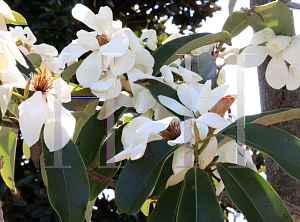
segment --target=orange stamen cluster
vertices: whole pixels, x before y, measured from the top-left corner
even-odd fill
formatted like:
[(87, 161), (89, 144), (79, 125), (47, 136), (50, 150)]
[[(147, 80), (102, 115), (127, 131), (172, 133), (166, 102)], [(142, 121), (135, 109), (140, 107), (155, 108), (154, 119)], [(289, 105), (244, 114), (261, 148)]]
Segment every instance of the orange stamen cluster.
[(45, 66), (42, 73), (35, 74), (31, 73), (31, 85), (32, 85), (31, 89), (36, 92), (37, 91), (42, 91), (40, 92), (45, 93), (48, 92), (52, 87), (53, 89), (53, 77), (49, 74), (47, 74), (46, 66)]

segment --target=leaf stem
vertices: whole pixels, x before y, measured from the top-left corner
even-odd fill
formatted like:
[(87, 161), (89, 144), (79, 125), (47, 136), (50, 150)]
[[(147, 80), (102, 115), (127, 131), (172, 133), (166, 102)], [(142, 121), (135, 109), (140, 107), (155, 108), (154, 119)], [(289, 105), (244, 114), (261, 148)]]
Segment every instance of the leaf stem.
[(24, 99), (24, 97), (18, 93), (14, 92), (12, 92), (12, 94), (23, 99)]

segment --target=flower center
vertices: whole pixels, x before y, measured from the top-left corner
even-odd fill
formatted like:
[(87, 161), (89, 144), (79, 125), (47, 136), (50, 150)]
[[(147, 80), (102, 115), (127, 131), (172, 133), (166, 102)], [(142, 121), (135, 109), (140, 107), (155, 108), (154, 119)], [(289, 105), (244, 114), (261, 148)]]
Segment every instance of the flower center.
[(16, 42), (17, 47), (18, 45), (19, 47), (20, 45), (24, 47), (28, 50), (29, 54), (32, 47), (29, 45), (25, 43), (24, 43), (20, 40)]
[(46, 73), (46, 65), (42, 73), (35, 74), (31, 73), (31, 81), (32, 86), (31, 89), (36, 92), (37, 91), (42, 91), (40, 92), (45, 93), (48, 92), (52, 87), (53, 89), (53, 77), (49, 74)]
[(181, 77), (181, 76), (176, 73), (172, 72), (173, 76), (173, 80), (175, 84)]
[(98, 41), (100, 47), (103, 45), (107, 44), (109, 41), (108, 37), (104, 34), (100, 34), (102, 35), (97, 35), (96, 37)]
[(165, 139), (170, 140), (174, 140), (179, 137), (181, 133), (180, 124), (180, 123), (176, 121), (177, 122), (171, 122), (168, 127), (164, 130), (159, 132), (158, 134)]

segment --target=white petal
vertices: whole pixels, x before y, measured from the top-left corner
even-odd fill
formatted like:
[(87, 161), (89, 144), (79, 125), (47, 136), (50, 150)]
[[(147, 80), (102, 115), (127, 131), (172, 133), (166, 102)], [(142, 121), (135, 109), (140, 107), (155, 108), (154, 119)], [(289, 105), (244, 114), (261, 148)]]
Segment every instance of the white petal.
[(133, 105), (133, 101), (132, 97), (126, 96), (124, 94), (120, 93), (120, 94), (117, 98), (109, 100), (109, 103), (113, 103), (114, 101), (114, 105), (115, 105), (113, 109), (106, 109), (106, 106), (107, 102), (106, 100), (102, 107), (97, 117), (97, 119), (101, 120), (106, 118), (113, 114), (115, 110), (117, 110), (123, 106), (126, 107), (132, 107)]
[(216, 154), (217, 150), (217, 141), (216, 137), (212, 137), (209, 142), (205, 149), (204, 150), (199, 156), (199, 164), (201, 169), (205, 169), (211, 162), (214, 158)]
[(128, 49), (129, 45), (129, 41), (127, 36), (125, 35), (121, 35), (111, 39), (109, 43), (106, 44), (101, 46), (99, 52), (104, 55), (110, 57), (118, 57), (124, 55), (124, 54)]
[(246, 61), (244, 63), (245, 68), (249, 68), (254, 67), (261, 65), (263, 61), (264, 61), (268, 54), (268, 50), (269, 51), (265, 46), (249, 46), (243, 50), (241, 56), (240, 54), (238, 60), (242, 59), (242, 61)]
[(133, 31), (131, 29), (127, 28), (123, 28), (122, 31), (123, 31), (126, 36), (127, 34), (127, 36), (129, 40), (129, 44), (130, 48), (134, 53), (139, 54), (141, 53), (142, 47), (140, 44), (140, 43), (137, 37)]
[(2, 14), (0, 12), (0, 31), (7, 31), (7, 28), (5, 20)]
[(187, 108), (175, 100), (171, 98), (165, 96), (159, 95), (158, 98), (161, 104), (177, 113), (178, 114), (184, 116), (188, 116), (192, 117), (193, 115), (191, 111)]
[(179, 144), (182, 144), (190, 142), (192, 135), (193, 123), (191, 119), (190, 119), (180, 122), (180, 127), (181, 133), (179, 137), (178, 137), (174, 140), (169, 140), (168, 143), (171, 147), (172, 146)]
[(174, 33), (168, 37), (165, 41), (162, 42), (162, 44), (166, 44), (166, 43), (175, 39), (181, 37), (179, 33), (180, 32), (176, 32)]
[(26, 43), (30, 45), (33, 45), (37, 40), (33, 33), (32, 32), (29, 27), (25, 27), (24, 30), (24, 34), (28, 35), (27, 36), (26, 39)]
[(46, 105), (45, 103), (45, 99), (43, 97), (42, 92), (38, 91), (37, 91), (28, 99), (20, 104), (18, 108), (19, 110), (19, 119), (20, 129), (23, 137), (26, 144), (30, 147), (35, 144), (38, 140), (40, 136), (40, 132), (43, 125), (48, 114), (49, 110)]
[(104, 7), (100, 7), (99, 13), (95, 15), (98, 23), (102, 25), (100, 26), (99, 24), (98, 27), (102, 29), (103, 34), (105, 33), (111, 38), (112, 33), (112, 29), (113, 15), (112, 10), (107, 6)]
[(132, 51), (128, 49), (123, 56), (117, 57), (112, 61), (110, 66), (112, 69), (112, 71), (115, 75), (116, 76), (126, 73), (132, 68), (135, 62), (136, 56), (136, 54), (132, 52)]
[(72, 16), (76, 19), (80, 21), (92, 29), (96, 30), (97, 32), (102, 34), (102, 32), (100, 28), (101, 24), (97, 19), (95, 14), (87, 7), (81, 4), (76, 4), (74, 8), (72, 10)]
[(226, 120), (222, 117), (219, 115), (215, 113), (213, 113), (209, 112), (211, 113), (206, 113), (203, 115), (202, 115), (197, 119), (195, 120), (201, 122), (209, 126), (209, 127), (216, 128), (221, 128), (225, 126), (226, 124)]
[(218, 195), (223, 191), (225, 187), (223, 181), (221, 180), (218, 185), (216, 191), (216, 195)]
[(151, 94), (149, 90), (145, 89), (141, 91), (133, 98), (134, 100), (134, 106), (137, 112), (139, 113), (143, 113), (147, 111), (147, 110), (152, 108), (156, 102), (156, 101)]
[(132, 148), (130, 150), (130, 159), (132, 160), (136, 160), (141, 158), (144, 154), (146, 150), (147, 146), (147, 138), (143, 138), (141, 139), (136, 139), (133, 144)]
[(265, 37), (269, 36), (274, 37), (275, 35), (274, 31), (270, 28), (268, 27), (264, 29), (255, 33), (252, 39), (251, 40), (251, 44), (254, 45), (258, 45), (262, 43), (267, 42), (267, 38)]
[(205, 113), (207, 113), (210, 108), (210, 102), (211, 84), (211, 80), (208, 80), (202, 88), (200, 93), (198, 97), (197, 96), (197, 101), (195, 106), (194, 107), (194, 112), (199, 111), (201, 115)]
[(287, 81), (286, 86), (288, 90), (296, 90), (300, 85), (300, 67), (295, 67), (291, 65), (289, 68), (288, 78)]
[(211, 109), (219, 100), (223, 98), (223, 97), (227, 91), (230, 85), (224, 85), (217, 87), (211, 91), (210, 96), (211, 97), (210, 101), (210, 105), (209, 109)]
[[(108, 99), (112, 99), (117, 97), (120, 95), (122, 87), (121, 83), (119, 79), (115, 79), (115, 80), (109, 88), (106, 89), (108, 90), (104, 90), (100, 88), (103, 84), (98, 88), (98, 86), (97, 84), (103, 80), (101, 80), (99, 81), (94, 84), (94, 83), (90, 86), (91, 90), (91, 92), (95, 95), (100, 98)], [(108, 81), (104, 80), (105, 83), (104, 84), (108, 83), (106, 82)]]
[(289, 63), (294, 66), (300, 66), (300, 57), (298, 56), (300, 49), (300, 42), (298, 39), (297, 41), (293, 41), (283, 50), (282, 55), (284, 59), (285, 60)]
[(142, 48), (141, 52), (137, 57), (136, 55), (136, 59), (134, 67), (138, 68), (139, 69), (144, 73), (150, 75), (152, 75), (154, 63), (154, 59), (152, 55), (151, 55), (149, 51), (143, 48)]
[(267, 36), (268, 41), (266, 45), (266, 48), (270, 50), (270, 51), (274, 53), (278, 53), (285, 49), (289, 44), (291, 40), (291, 37), (287, 36), (277, 36), (273, 37)]
[(85, 87), (89, 87), (92, 83), (96, 82), (99, 79), (102, 72), (102, 63), (101, 54), (100, 54), (97, 52), (92, 52), (81, 64), (77, 70), (76, 72), (76, 76), (78, 81), (81, 85)]
[(248, 167), (253, 170), (257, 172), (257, 170), (256, 166), (253, 162), (252, 158), (249, 151), (247, 150), (245, 150), (245, 155), (247, 167)]
[(9, 19), (9, 20), (16, 21), (13, 15), (9, 6), (2, 0), (0, 2), (0, 14), (1, 14), (5, 17)]
[(164, 77), (164, 79), (169, 86), (173, 86), (174, 80), (173, 75), (171, 71), (169, 66), (165, 65), (161, 67), (160, 71), (161, 73)]
[(0, 85), (0, 106), (2, 114), (3, 117), (7, 109), (8, 104), (10, 100), (12, 93), (14, 84), (3, 84), (5, 85)]
[(185, 83), (182, 83), (177, 89), (177, 94), (180, 100), (185, 106), (191, 110), (194, 110), (194, 108), (198, 99), (199, 99), (199, 92), (197, 91), (191, 86)]
[[(61, 104), (58, 100), (54, 99), (54, 112), (51, 112), (46, 121), (44, 131), (44, 137), (45, 143), (50, 152), (56, 151), (59, 150), (65, 146), (73, 136), (75, 129), (76, 119), (71, 115), (70, 111), (66, 110)], [(49, 95), (48, 93), (47, 98)]]
[(94, 51), (99, 50), (100, 47), (97, 39), (96, 38), (96, 37), (89, 35), (84, 36), (80, 37), (75, 40), (72, 41), (72, 44), (77, 44), (88, 50), (90, 50)]
[(107, 163), (112, 163), (122, 161), (122, 160), (130, 158), (130, 152), (132, 145), (131, 146), (119, 153), (115, 156), (107, 161)]
[(157, 45), (158, 39), (157, 41), (156, 31), (154, 30), (147, 30), (143, 32), (141, 37), (140, 38), (140, 42), (141, 42), (145, 39), (147, 38), (147, 44), (148, 48), (152, 50), (152, 51), (156, 50), (157, 46), (156, 43)]
[(195, 82), (195, 81), (198, 82), (202, 80), (202, 77), (198, 74), (194, 72), (184, 68), (181, 66), (178, 67), (180, 73), (177, 73), (183, 77), (183, 81), (189, 84), (191, 84)]
[(145, 137), (141, 134), (137, 134), (136, 131), (144, 124), (153, 120), (150, 119), (145, 117), (138, 117), (132, 120), (123, 128), (121, 140), (123, 145), (125, 149), (134, 143), (135, 140), (140, 138), (144, 138)]
[(69, 85), (60, 77), (55, 80), (54, 79), (53, 86), (53, 93), (61, 95), (59, 97), (61, 98), (61, 102), (66, 103), (71, 101), (71, 92), (73, 91), (74, 87), (70, 85)]
[(288, 76), (288, 70), (286, 65), (281, 55), (281, 53), (277, 54), (276, 53), (269, 63), (267, 67), (265, 75), (266, 79), (266, 80), (271, 87), (275, 89), (279, 89), (283, 87), (287, 82)]
[(79, 58), (79, 57), (90, 50), (86, 49), (79, 45), (69, 44), (71, 45), (66, 46), (62, 51), (60, 55), (59, 54), (60, 67), (64, 66), (67, 62), (70, 62), (75, 60)]
[(39, 45), (34, 45), (33, 48), (39, 52), (39, 54), (46, 56), (51, 56), (51, 57), (59, 55), (58, 54), (58, 52), (56, 48), (50, 45), (43, 43)]

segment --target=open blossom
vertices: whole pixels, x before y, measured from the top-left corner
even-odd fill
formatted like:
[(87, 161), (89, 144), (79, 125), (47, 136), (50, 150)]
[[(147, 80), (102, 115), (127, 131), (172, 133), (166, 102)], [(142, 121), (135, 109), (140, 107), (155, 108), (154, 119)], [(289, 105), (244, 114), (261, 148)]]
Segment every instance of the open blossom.
[(70, 111), (66, 110), (61, 104), (61, 102), (68, 102), (72, 99), (70, 94), (74, 87), (67, 85), (60, 77), (54, 81), (53, 77), (46, 73), (45, 68), (42, 73), (31, 75), (31, 85), (30, 89), (35, 92), (31, 97), (19, 105), (19, 122), (22, 135), (26, 144), (30, 147), (38, 141), (42, 127), (45, 123), (44, 134), (44, 140), (46, 145), (51, 152), (56, 151), (64, 147), (74, 134), (76, 119), (71, 115)]
[[(250, 54), (245, 57), (245, 68), (259, 66), (269, 54), (272, 58), (266, 70), (265, 74), (266, 80), (271, 87), (275, 89), (279, 89), (286, 85), (287, 89), (292, 90), (297, 89), (300, 85), (300, 70), (294, 67), (299, 67), (300, 63), (299, 56), (294, 56), (297, 55), (300, 49), (300, 36), (294, 36), (292, 37), (280, 35), (276, 36), (274, 32), (271, 28), (265, 28), (255, 34), (251, 40), (251, 46), (249, 46), (243, 50), (243, 53)], [(285, 61), (291, 65), (290, 72), (285, 62)], [(263, 43), (266, 42), (266, 46), (259, 46), (259, 44)]]
[(70, 45), (63, 49), (59, 59), (62, 66), (68, 62), (77, 59), (83, 54), (89, 51), (93, 52), (82, 62), (76, 72), (77, 81), (83, 86), (93, 88), (92, 84), (97, 82), (101, 76), (102, 72), (107, 71), (108, 67), (116, 77), (130, 70), (135, 63), (136, 58), (136, 54), (140, 54), (142, 50), (142, 47), (136, 35), (128, 28), (122, 28), (122, 23), (119, 21), (113, 21), (113, 15), (111, 9), (108, 7), (100, 7), (99, 13), (95, 15), (90, 9), (83, 5), (78, 4), (73, 8), (72, 13), (73, 17), (82, 22), (95, 31), (89, 32), (81, 30), (77, 33), (77, 39), (72, 41)]

